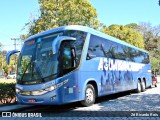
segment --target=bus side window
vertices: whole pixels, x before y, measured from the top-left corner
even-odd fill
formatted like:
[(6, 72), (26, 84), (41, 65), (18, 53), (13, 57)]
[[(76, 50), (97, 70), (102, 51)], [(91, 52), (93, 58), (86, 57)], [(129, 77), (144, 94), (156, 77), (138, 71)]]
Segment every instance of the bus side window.
[(61, 65), (61, 73), (59, 74), (63, 75), (66, 74), (75, 69), (77, 64), (76, 63), (76, 52), (74, 51), (76, 51), (74, 46), (72, 46), (68, 44), (64, 43), (62, 49), (60, 56), (61, 60), (60, 65), (61, 63), (60, 67)]
[(72, 58), (71, 49), (68, 47), (64, 47), (62, 58), (63, 60), (63, 69), (67, 69), (72, 68)]

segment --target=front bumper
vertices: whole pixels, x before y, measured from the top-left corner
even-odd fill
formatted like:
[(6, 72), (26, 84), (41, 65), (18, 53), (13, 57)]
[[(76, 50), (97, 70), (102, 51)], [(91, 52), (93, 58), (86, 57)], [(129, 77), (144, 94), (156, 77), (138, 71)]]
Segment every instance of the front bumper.
[(61, 97), (59, 97), (61, 96), (55, 93), (57, 92), (53, 91), (49, 91), (51, 92), (48, 92), (42, 95), (33, 96), (21, 95), (17, 93), (16, 94), (18, 103), (22, 104), (33, 105), (47, 105), (52, 104), (54, 105), (63, 104), (63, 100), (62, 102), (63, 98)]

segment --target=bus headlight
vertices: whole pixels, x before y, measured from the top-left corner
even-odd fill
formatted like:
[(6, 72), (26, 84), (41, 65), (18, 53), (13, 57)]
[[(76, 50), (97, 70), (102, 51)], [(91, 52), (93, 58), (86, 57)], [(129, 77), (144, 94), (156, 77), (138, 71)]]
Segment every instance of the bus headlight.
[(32, 90), (31, 95), (41, 95), (46, 93), (49, 92), (44, 90), (41, 90), (37, 91), (33, 91)]
[(51, 91), (55, 89), (57, 87), (53, 86), (49, 86), (51, 87), (44, 89), (47, 91)]
[(22, 95), (31, 95), (36, 96), (37, 95), (41, 95), (54, 90), (56, 89), (56, 88), (55, 84), (54, 86), (50, 86), (50, 87), (42, 90), (30, 91), (22, 91), (16, 88), (16, 92)]
[(20, 91), (20, 90), (16, 88), (16, 92), (19, 93)]
[(27, 96), (31, 95), (36, 96), (37, 95), (41, 95), (47, 93), (49, 91), (43, 90), (39, 90), (35, 91), (22, 91), (18, 92), (19, 94)]
[(31, 95), (41, 95), (54, 90), (56, 87), (54, 86), (52, 86), (43, 90), (33, 91), (31, 91)]
[(55, 89), (55, 86), (52, 86), (43, 90), (33, 91), (31, 91), (31, 95), (41, 95), (46, 93)]

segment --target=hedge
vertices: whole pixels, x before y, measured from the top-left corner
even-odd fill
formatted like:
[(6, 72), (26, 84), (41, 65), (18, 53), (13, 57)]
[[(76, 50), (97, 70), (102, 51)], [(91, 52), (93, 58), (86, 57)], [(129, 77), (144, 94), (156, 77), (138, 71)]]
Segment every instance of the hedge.
[(16, 103), (14, 102), (16, 102), (15, 89), (15, 83), (0, 83), (0, 104)]

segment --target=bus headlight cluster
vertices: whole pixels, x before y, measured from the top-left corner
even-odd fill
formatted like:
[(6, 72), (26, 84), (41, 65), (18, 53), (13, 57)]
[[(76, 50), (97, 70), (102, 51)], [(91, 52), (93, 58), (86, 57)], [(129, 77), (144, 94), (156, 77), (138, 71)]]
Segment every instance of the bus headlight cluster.
[(31, 95), (36, 96), (37, 95), (41, 95), (54, 90), (57, 88), (58, 88), (62, 86), (68, 82), (68, 79), (55, 85), (49, 87), (42, 90), (30, 91), (23, 91), (17, 88), (16, 89), (16, 93), (23, 95), (27, 95), (25, 96), (29, 95), (27, 96)]
[(33, 91), (31, 91), (31, 95), (41, 95), (46, 93), (50, 91), (53, 91), (55, 88), (55, 86), (52, 86), (43, 90)]
[(22, 95), (36, 95), (34, 96), (39, 95), (41, 95), (46, 93), (50, 91), (52, 91), (57, 87), (54, 86), (52, 86), (43, 90), (29, 91), (22, 91), (16, 88), (16, 93), (18, 93)]

